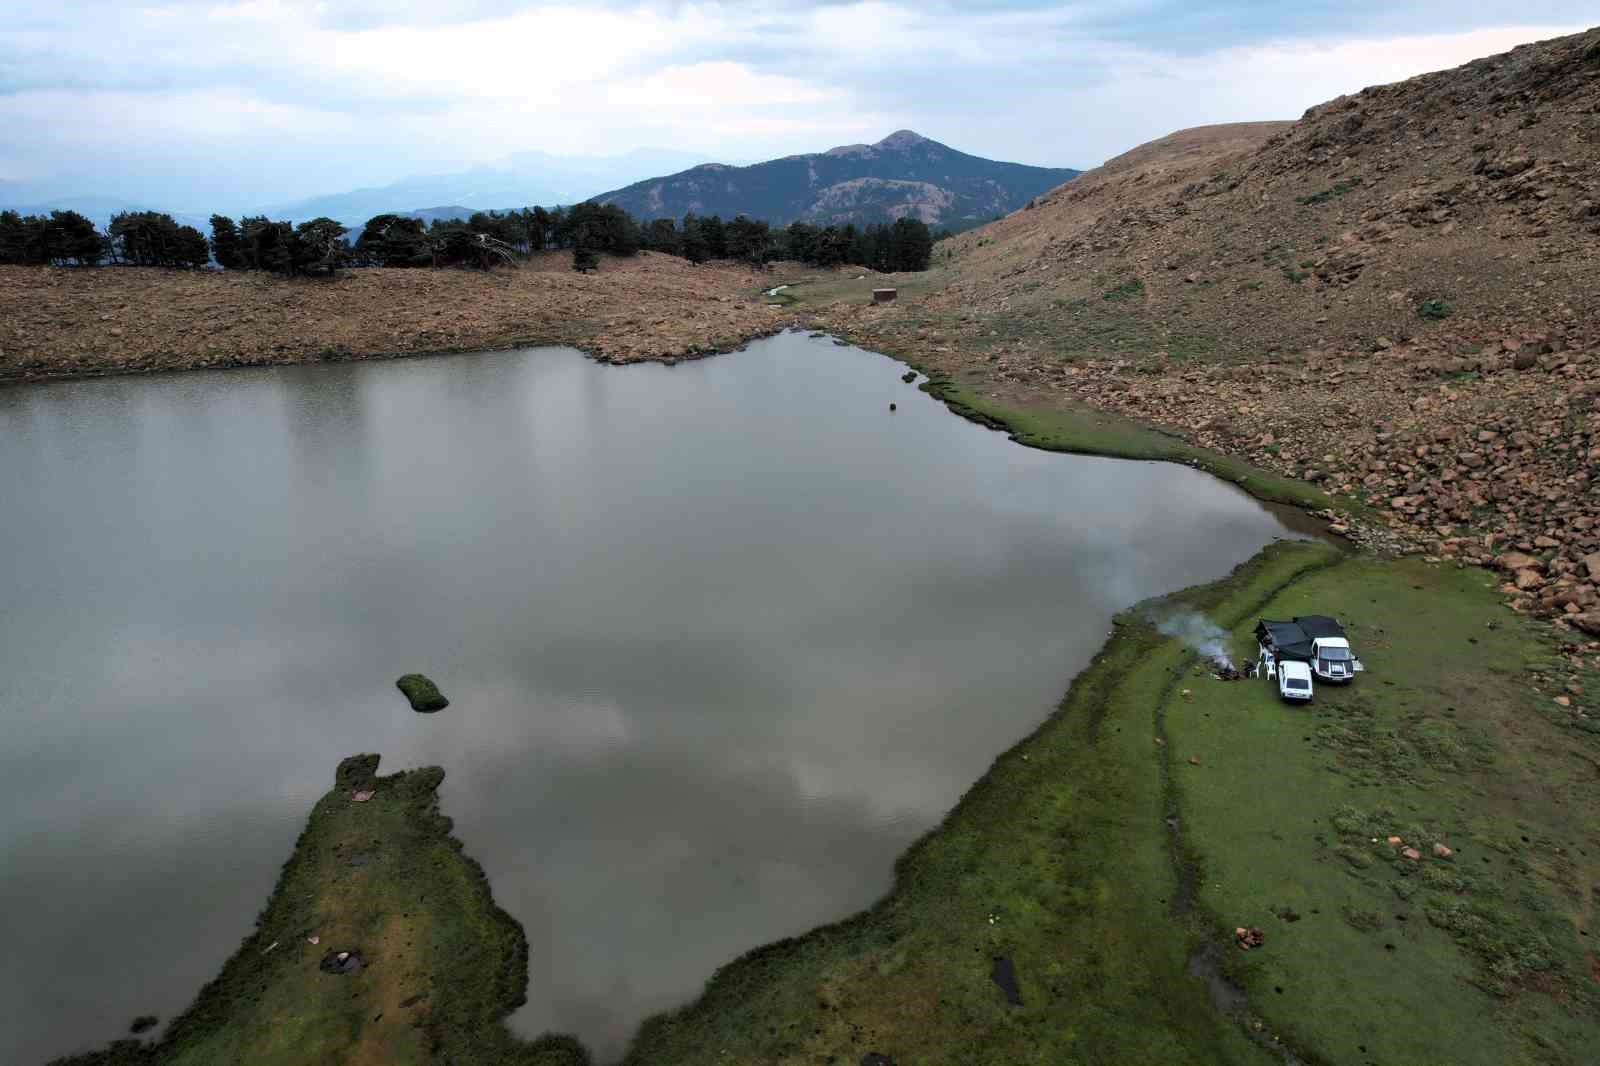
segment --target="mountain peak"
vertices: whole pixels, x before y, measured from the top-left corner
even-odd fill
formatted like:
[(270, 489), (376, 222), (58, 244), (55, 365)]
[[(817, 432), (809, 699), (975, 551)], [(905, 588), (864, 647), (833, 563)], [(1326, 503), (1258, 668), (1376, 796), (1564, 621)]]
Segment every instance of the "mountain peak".
[(875, 147), (891, 149), (901, 149), (915, 146), (929, 141), (930, 140), (908, 129), (902, 129), (892, 133), (878, 142)]
[(1078, 171), (1027, 166), (969, 156), (902, 128), (874, 144), (842, 145), (820, 152), (785, 157), (736, 169), (709, 165), (648, 180), (596, 197), (601, 203), (614, 203), (640, 218), (681, 218), (690, 213), (727, 219), (741, 215), (782, 226), (801, 219), (817, 226), (888, 223), (907, 216), (950, 226), (966, 226), (1014, 211), (1031, 199), (1075, 176)]

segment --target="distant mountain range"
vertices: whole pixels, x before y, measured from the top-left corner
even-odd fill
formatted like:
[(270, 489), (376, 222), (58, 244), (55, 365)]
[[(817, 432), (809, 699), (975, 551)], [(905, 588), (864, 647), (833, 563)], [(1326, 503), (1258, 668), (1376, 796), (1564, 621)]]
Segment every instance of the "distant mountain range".
[(605, 157), (563, 157), (540, 152), (517, 153), (484, 165), (452, 173), (411, 177), (386, 185), (268, 206), (260, 212), (272, 217), (299, 220), (327, 216), (356, 228), (380, 213), (405, 214), (435, 210), (420, 205), (446, 205), (463, 211), (462, 218), (473, 211), (577, 203), (593, 196), (595, 191), (668, 168), (703, 161), (703, 156), (663, 149), (641, 149), (624, 155)]
[[(115, 214), (129, 211), (166, 210), (160, 207), (104, 196), (69, 196), (28, 203), (7, 196), (7, 189), (0, 184), (0, 210), (13, 210), (22, 215), (46, 215), (55, 210), (70, 210), (82, 215), (104, 229)], [(168, 211), (179, 224), (194, 226), (203, 233), (209, 233), (209, 216), (177, 211)]]
[[(411, 176), (389, 184), (281, 203), (248, 205), (226, 204), (205, 205), (204, 213), (193, 210), (194, 205), (148, 202), (107, 195), (59, 195), (46, 183), (23, 184), (0, 181), (0, 208), (35, 214), (55, 209), (75, 210), (103, 226), (117, 212), (128, 210), (159, 210), (207, 232), (212, 210), (235, 217), (263, 214), (275, 219), (299, 222), (325, 215), (356, 228), (381, 213), (416, 214), (426, 217), (467, 217), (472, 211), (541, 205), (572, 204), (593, 196), (596, 191), (704, 161), (705, 155), (666, 149), (642, 149), (616, 156), (561, 156), (533, 151), (513, 154), (483, 165), (448, 173)], [(430, 208), (422, 205), (450, 205), (444, 208)], [(460, 212), (434, 216), (435, 211)]]
[(705, 164), (664, 177), (650, 178), (593, 198), (617, 205), (639, 218), (680, 217), (688, 213), (729, 217), (741, 214), (780, 225), (799, 220), (823, 224), (884, 222), (906, 216), (960, 230), (1021, 208), (1027, 201), (1079, 175), (1078, 169), (1039, 167), (985, 159), (963, 153), (908, 130), (901, 130), (872, 145), (856, 144), (744, 166)]
[[(705, 163), (659, 177), (635, 179), (699, 161), (702, 157), (670, 150), (645, 149), (610, 157), (563, 157), (540, 152), (517, 153), (487, 164), (452, 173), (412, 176), (389, 184), (246, 209), (217, 204), (216, 211), (236, 217), (259, 214), (296, 223), (326, 215), (355, 230), (376, 214), (406, 214), (426, 221), (467, 217), (474, 211), (571, 204), (591, 199), (618, 204), (642, 220), (689, 214), (743, 215), (781, 225), (800, 219), (826, 224), (885, 222), (907, 215), (954, 229), (964, 229), (1012, 211), (1080, 173), (1073, 169), (1039, 167), (980, 159), (903, 129), (873, 145), (850, 145), (748, 165)], [(209, 215), (167, 205), (128, 201), (111, 196), (51, 196), (43, 189), (0, 182), (0, 207), (34, 214), (56, 209), (74, 209), (104, 227), (115, 213), (131, 210), (165, 210), (179, 221), (209, 232)]]

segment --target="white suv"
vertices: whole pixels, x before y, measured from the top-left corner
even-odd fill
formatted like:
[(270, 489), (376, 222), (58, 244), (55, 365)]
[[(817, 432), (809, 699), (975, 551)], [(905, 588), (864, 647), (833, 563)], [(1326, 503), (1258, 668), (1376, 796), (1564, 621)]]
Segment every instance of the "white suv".
[(1278, 663), (1276, 667), (1277, 681), (1280, 695), (1285, 701), (1306, 702), (1312, 700), (1313, 690), (1312, 671), (1308, 663), (1297, 661), (1284, 661)]

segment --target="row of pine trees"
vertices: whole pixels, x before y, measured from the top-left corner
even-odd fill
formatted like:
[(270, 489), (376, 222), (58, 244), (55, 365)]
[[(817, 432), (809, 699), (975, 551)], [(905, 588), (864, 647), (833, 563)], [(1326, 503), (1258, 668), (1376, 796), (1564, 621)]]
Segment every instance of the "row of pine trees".
[(716, 215), (656, 219), (643, 226), (621, 207), (588, 202), (566, 207), (477, 212), (465, 220), (434, 220), (430, 225), (406, 215), (382, 214), (370, 219), (354, 239), (341, 223), (325, 217), (298, 224), (261, 217), (211, 216), (209, 237), (163, 213), (147, 211), (117, 213), (103, 234), (87, 217), (72, 211), (53, 211), (47, 216), (0, 212), (0, 263), (96, 266), (104, 262), (197, 269), (214, 263), (223, 269), (264, 271), (290, 275), (332, 273), (344, 266), (422, 267), (471, 266), (485, 269), (547, 250), (572, 250), (574, 270), (594, 270), (602, 253), (626, 257), (648, 250), (682, 257), (692, 262), (728, 259), (757, 263), (784, 258), (824, 267), (851, 264), (887, 272), (926, 270), (936, 237), (925, 223), (908, 217), (884, 224), (819, 227), (802, 221), (778, 228), (740, 215), (728, 222)]

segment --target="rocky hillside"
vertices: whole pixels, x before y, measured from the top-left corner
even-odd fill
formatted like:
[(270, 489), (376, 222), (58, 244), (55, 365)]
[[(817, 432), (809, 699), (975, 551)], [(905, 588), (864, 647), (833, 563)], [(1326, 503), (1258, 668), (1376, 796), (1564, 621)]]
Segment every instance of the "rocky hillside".
[(924, 300), (886, 309), (843, 308), (839, 323), (862, 338), (921, 345), (930, 363), (993, 395), (1028, 403), (1087, 403), (1131, 413), (1189, 438), (1365, 502), (1410, 543), (1439, 556), (1500, 565), (1518, 607), (1574, 616), (1574, 623), (1600, 636), (1600, 296), (1600, 28), (1322, 104), (1296, 122), (1191, 129), (1146, 145), (941, 248), (947, 281)]
[(729, 218), (741, 214), (782, 226), (797, 219), (821, 224), (887, 222), (906, 215), (957, 229), (1012, 212), (1030, 199), (1075, 177), (1079, 171), (994, 161), (968, 155), (904, 129), (872, 145), (857, 144), (740, 167), (709, 163), (666, 177), (649, 179), (594, 198), (603, 203), (614, 203), (643, 219), (716, 214)]

